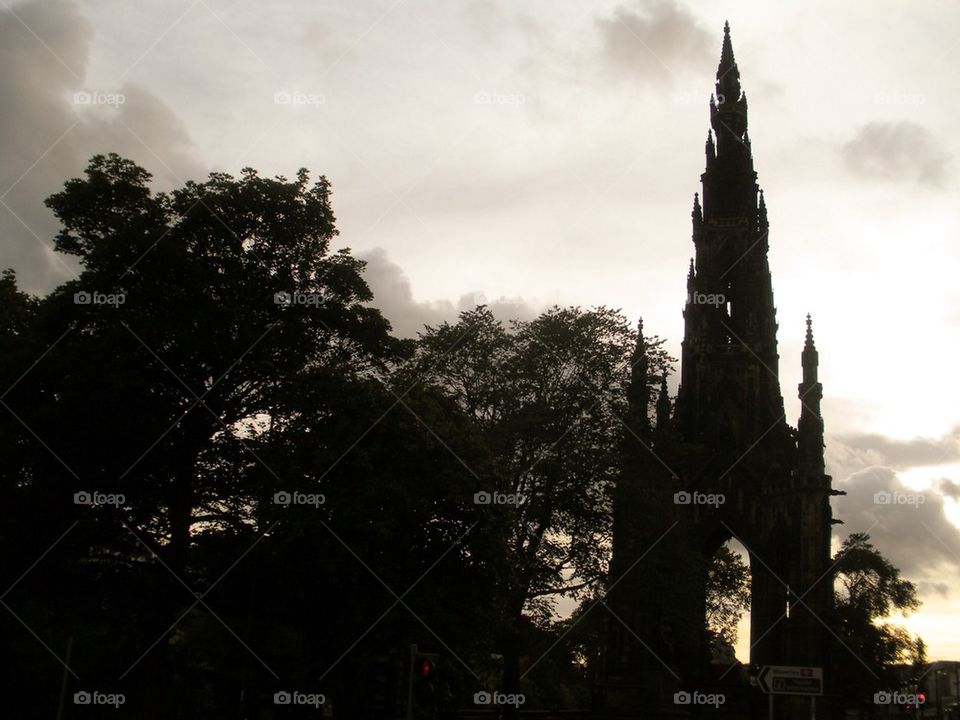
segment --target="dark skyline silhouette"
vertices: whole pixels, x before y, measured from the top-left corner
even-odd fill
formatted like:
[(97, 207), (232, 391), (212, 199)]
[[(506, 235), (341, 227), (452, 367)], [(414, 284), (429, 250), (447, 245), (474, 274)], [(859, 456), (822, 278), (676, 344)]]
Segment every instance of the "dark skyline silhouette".
[[(824, 666), (835, 689), (837, 644), (854, 644), (858, 597), (843, 598), (843, 618), (830, 618), (829, 568), (860, 577), (834, 553), (852, 536), (892, 561), (924, 607), (902, 626), (928, 641), (927, 657), (951, 659), (960, 643), (951, 631), (960, 539), (956, 510), (960, 449), (954, 394), (953, 162), (935, 70), (911, 87), (906, 69), (933, 62), (949, 44), (938, 28), (895, 68), (853, 57), (889, 32), (848, 11), (812, 24), (831, 33), (858, 26), (843, 62), (835, 45), (771, 29), (768, 11), (732, 16), (740, 58), (716, 16), (666, 0), (577, 10), (561, 3), (549, 18), (484, 0), (463, 8), (394, 6), (219, 8), (204, 3), (132, 13), (125, 33), (105, 8), (59, 0), (23, 3), (0, 11), (0, 35), (15, 71), (3, 84), (9, 110), (0, 121), (0, 261), (2, 385), (5, 621), (24, 713), (73, 718), (81, 705), (130, 698), (122, 713), (169, 715), (173, 707), (252, 718), (265, 706), (314, 704), (350, 717), (393, 717), (413, 693), (427, 717), (487, 692), (530, 700), (523, 710), (613, 708), (601, 696), (644, 663), (605, 664), (639, 637), (663, 682), (644, 669), (641, 694), (692, 680), (707, 689), (699, 622), (705, 564), (721, 544), (753, 559), (753, 622), (739, 625), (739, 659)], [(642, 575), (607, 598), (622, 627), (617, 638), (588, 614), (675, 515), (684, 528), (653, 562), (663, 568), (694, 563), (673, 593)], [(663, 488), (725, 499), (712, 509), (656, 507)], [(896, 353), (879, 350), (898, 327), (914, 334)], [(707, 117), (706, 165), (687, 226)], [(901, 661), (912, 653), (906, 633), (890, 639)], [(808, 12), (789, 6), (779, 16), (799, 22)], [(910, 609), (909, 592), (885, 607)], [(704, 79), (720, 47), (715, 83)], [(922, 6), (913, 22), (932, 29)], [(895, 271), (900, 301), (888, 298)], [(628, 477), (648, 483), (631, 495)]]

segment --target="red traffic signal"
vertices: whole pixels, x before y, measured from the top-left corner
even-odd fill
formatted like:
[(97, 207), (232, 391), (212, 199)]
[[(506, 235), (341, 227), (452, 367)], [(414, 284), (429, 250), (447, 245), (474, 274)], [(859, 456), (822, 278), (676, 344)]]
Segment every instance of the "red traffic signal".
[(435, 668), (434, 662), (430, 657), (419, 656), (416, 668), (416, 675), (422, 679), (427, 679), (433, 676)]

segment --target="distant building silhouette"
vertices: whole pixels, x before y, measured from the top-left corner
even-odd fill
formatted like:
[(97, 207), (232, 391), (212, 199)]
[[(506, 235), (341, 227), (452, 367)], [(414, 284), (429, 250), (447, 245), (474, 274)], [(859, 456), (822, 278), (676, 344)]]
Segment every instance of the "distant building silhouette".
[[(808, 315), (799, 392), (802, 408), (797, 429), (787, 424), (779, 379), (776, 314), (768, 258), (768, 223), (765, 199), (757, 184), (748, 130), (747, 98), (743, 92), (727, 24), (712, 98), (701, 196), (694, 195), (692, 219), (695, 256), (688, 271), (679, 392), (674, 407), (668, 396), (666, 379), (648, 378), (642, 329), (631, 388), (624, 468), (614, 502), (614, 545), (608, 589), (608, 631), (597, 701), (598, 717), (663, 717), (706, 712), (682, 693), (725, 691), (742, 704), (757, 704), (759, 692), (745, 683), (746, 668), (717, 669), (710, 664), (710, 637), (704, 626), (706, 567), (714, 552), (733, 537), (749, 551), (752, 577), (751, 664), (821, 666), (830, 678), (831, 636), (826, 627), (832, 611), (831, 538), (831, 478), (825, 474), (818, 356)], [(807, 698), (777, 700), (776, 718), (810, 717)], [(659, 397), (654, 403), (648, 388), (660, 381)], [(827, 702), (820, 700), (818, 716), (825, 717)], [(652, 405), (656, 421), (647, 419)]]

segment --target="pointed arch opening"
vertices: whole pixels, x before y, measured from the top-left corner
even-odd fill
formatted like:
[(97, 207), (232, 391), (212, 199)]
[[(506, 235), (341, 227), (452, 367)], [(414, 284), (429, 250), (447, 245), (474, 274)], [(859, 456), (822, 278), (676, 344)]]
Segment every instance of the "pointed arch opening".
[(739, 661), (745, 664), (749, 663), (751, 580), (750, 557), (745, 546), (733, 537), (718, 546), (708, 559), (705, 612), (705, 625), (711, 639), (711, 663), (720, 665), (729, 666)]

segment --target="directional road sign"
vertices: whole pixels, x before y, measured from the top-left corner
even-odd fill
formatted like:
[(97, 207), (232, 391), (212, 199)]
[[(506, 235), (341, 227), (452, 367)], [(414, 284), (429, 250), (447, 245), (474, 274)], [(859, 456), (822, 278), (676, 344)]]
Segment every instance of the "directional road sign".
[(757, 677), (757, 684), (763, 692), (771, 694), (798, 695), (823, 695), (823, 673), (821, 667), (773, 666), (763, 666), (760, 670)]

